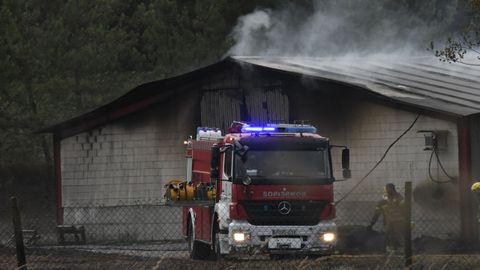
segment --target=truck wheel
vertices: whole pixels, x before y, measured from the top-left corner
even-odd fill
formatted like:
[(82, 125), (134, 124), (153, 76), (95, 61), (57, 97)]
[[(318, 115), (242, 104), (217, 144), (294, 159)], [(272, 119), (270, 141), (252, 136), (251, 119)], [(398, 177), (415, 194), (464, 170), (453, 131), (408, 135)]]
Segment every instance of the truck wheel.
[(211, 251), (210, 246), (204, 243), (197, 241), (193, 241), (192, 245), (192, 249), (190, 253), (190, 258), (196, 260), (210, 260), (211, 258)]
[(192, 224), (189, 221), (188, 230), (188, 245), (190, 254), (190, 258), (196, 260), (206, 260), (210, 258), (210, 246), (204, 243), (195, 240), (195, 237)]
[(194, 239), (193, 230), (192, 225), (190, 220), (188, 221), (187, 234), (188, 248), (190, 255), (191, 258), (192, 256), (193, 247)]

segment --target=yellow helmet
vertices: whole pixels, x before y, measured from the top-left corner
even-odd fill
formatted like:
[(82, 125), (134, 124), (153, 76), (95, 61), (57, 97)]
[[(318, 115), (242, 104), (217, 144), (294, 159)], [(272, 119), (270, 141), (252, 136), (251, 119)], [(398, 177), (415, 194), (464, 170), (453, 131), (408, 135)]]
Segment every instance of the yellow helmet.
[(472, 192), (480, 192), (480, 182), (476, 182), (472, 184), (471, 189)]

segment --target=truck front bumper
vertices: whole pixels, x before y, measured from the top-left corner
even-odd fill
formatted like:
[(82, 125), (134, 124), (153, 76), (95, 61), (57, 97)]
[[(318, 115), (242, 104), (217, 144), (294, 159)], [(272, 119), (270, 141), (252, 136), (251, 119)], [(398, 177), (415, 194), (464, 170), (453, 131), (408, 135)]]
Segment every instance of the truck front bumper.
[(258, 225), (253, 225), (243, 220), (233, 220), (229, 225), (228, 234), (221, 239), (221, 253), (226, 254), (243, 253), (256, 254), (260, 253), (277, 254), (331, 254), (336, 244), (336, 224), (332, 221), (323, 221), (315, 225), (310, 226), (290, 225), (286, 226)]

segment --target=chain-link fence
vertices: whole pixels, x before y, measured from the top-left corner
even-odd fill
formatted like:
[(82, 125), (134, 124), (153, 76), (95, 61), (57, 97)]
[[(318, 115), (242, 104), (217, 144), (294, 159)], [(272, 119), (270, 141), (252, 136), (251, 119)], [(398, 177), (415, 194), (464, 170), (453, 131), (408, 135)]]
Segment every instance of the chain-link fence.
[[(255, 210), (252, 205), (246, 211), (251, 217), (256, 215), (255, 229), (250, 228), (250, 235), (244, 235), (250, 242), (259, 241), (263, 250), (243, 250), (240, 245), (234, 249), (245, 251), (246, 255), (224, 257), (218, 255), (215, 245), (229, 244), (230, 233), (205, 222), (196, 225), (196, 238), (219, 238), (213, 248), (199, 242), (196, 246), (197, 250), (196, 259), (190, 258), (193, 247), (187, 236), (192, 235), (189, 214), (183, 207), (169, 206), (162, 204), (112, 206), (65, 206), (60, 212), (53, 207), (39, 205), (36, 201), (18, 201), (28, 270), (30, 269), (310, 269), (402, 269), (405, 262), (402, 253), (386, 254), (385, 249), (386, 237), (383, 224), (379, 221), (370, 231), (367, 227), (376, 205), (375, 199), (380, 193), (372, 191), (369, 198), (363, 205), (358, 203), (362, 197), (368, 198), (368, 193), (357, 193), (337, 206), (338, 241), (335, 250), (329, 250), (322, 256), (301, 253), (297, 251), (315, 245), (325, 232), (312, 226), (302, 231), (300, 224), (308, 221), (313, 225), (317, 220), (308, 220), (307, 215), (321, 211), (324, 206), (310, 205), (308, 201), (301, 204), (291, 203), (290, 217), (278, 216), (278, 209), (263, 205)], [(462, 250), (462, 244), (459, 240), (459, 213), (453, 209), (436, 216), (433, 211), (427, 213), (414, 201), (412, 205), (412, 227), (413, 269), (475, 269), (480, 262), (480, 255), (476, 256), (476, 250)], [(0, 269), (17, 269), (17, 251), (12, 219), (13, 212), (10, 202), (7, 198), (0, 208)], [(274, 223), (285, 223), (274, 230), (267, 229), (269, 220), (262, 219), (262, 215), (277, 218)], [(263, 253), (264, 250), (289, 249), (288, 254)], [(202, 213), (213, 214), (213, 208), (203, 205), (202, 209), (211, 209)], [(206, 228), (213, 228), (213, 235), (198, 235), (206, 233)], [(207, 252), (198, 253), (199, 245)], [(193, 217), (200, 219), (202, 214), (198, 212)], [(213, 222), (221, 222), (217, 216)], [(292, 228), (296, 231), (289, 232), (287, 228)]]
[[(432, 185), (426, 186), (414, 184), (411, 205), (411, 221), (413, 249), (416, 254), (431, 253), (451, 254), (476, 250), (472, 246), (460, 241), (461, 236), (460, 219), (460, 206), (457, 195), (453, 196), (453, 189), (458, 186), (438, 186)], [(372, 189), (366, 189), (360, 186), (345, 199), (336, 205), (337, 213), (336, 222), (344, 237), (341, 239), (347, 241), (339, 248), (344, 248), (343, 252), (357, 252), (362, 253), (377, 252), (385, 249), (385, 224), (380, 220), (376, 222), (371, 231), (367, 230), (373, 216), (378, 203), (384, 200), (385, 194), (382, 186)], [(403, 186), (397, 186), (398, 192), (403, 195), (405, 191)], [(345, 194), (336, 192), (335, 198), (343, 198)]]

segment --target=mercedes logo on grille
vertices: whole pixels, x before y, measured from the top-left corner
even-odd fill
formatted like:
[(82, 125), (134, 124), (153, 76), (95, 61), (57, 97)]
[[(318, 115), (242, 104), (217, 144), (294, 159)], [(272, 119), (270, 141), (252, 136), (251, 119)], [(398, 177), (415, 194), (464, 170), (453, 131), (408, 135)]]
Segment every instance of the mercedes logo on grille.
[(291, 204), (287, 201), (281, 201), (278, 205), (278, 210), (280, 214), (284, 215), (288, 215), (291, 211)]

